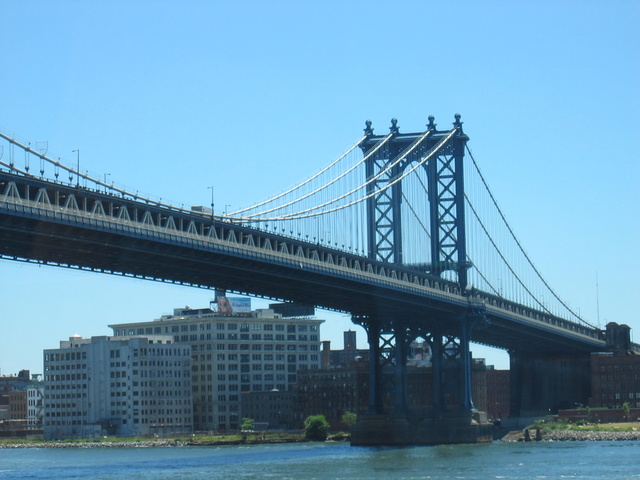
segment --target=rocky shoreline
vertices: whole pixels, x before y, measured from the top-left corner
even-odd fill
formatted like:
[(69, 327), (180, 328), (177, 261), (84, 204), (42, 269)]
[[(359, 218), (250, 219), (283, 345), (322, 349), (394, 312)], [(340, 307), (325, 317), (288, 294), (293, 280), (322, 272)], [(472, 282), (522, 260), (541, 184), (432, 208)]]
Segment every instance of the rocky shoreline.
[(302, 439), (293, 438), (289, 439), (256, 439), (236, 440), (204, 441), (164, 440), (157, 440), (122, 442), (102, 442), (98, 441), (78, 442), (36, 442), (14, 443), (0, 443), (0, 449), (15, 448), (56, 448), (60, 449), (79, 448), (142, 448), (175, 447), (202, 446), (216, 446), (239, 445), (262, 444), (274, 444), (306, 442), (308, 440)]
[(500, 440), (508, 442), (543, 441), (549, 442), (558, 441), (636, 441), (640, 440), (640, 431), (598, 431), (558, 430), (552, 430), (548, 432), (537, 435), (536, 430), (531, 430), (527, 437), (527, 428), (525, 430), (510, 432)]
[[(54, 448), (59, 449), (82, 448), (154, 448), (201, 446), (223, 446), (257, 444), (275, 444), (308, 442), (301, 438), (291, 438), (289, 439), (257, 439), (235, 440), (201, 441), (169, 440), (154, 440), (123, 442), (93, 441), (81, 442), (36, 442), (14, 443), (0, 443), (0, 449), (31, 448)], [(505, 442), (523, 442), (536, 441), (551, 442), (574, 441), (640, 441), (640, 431), (588, 431), (566, 430), (554, 430), (544, 433), (539, 433), (535, 430), (524, 429), (510, 432), (499, 440)]]

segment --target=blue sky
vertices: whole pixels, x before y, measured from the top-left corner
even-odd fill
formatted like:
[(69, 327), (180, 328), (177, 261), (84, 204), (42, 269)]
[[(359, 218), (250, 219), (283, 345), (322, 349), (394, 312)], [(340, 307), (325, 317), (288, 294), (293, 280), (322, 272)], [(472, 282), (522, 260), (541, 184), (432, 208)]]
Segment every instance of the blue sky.
[[(192, 2), (162, 1), (0, 1), (0, 130), (28, 142), (48, 141), (48, 154), (72, 165), (80, 148), (82, 169), (126, 187), (185, 206), (210, 204), (212, 186), (217, 210), (249, 205), (290, 187), (328, 164), (360, 138), (365, 120), (371, 119), (377, 134), (386, 132), (393, 116), (403, 132), (423, 130), (431, 114), (441, 128), (449, 127), (455, 113), (461, 112), (470, 147), (504, 212), (534, 263), (557, 292), (590, 321), (597, 323), (596, 280), (597, 271), (600, 324), (613, 320), (640, 329), (635, 293), (640, 289), (638, 247), (640, 161), (636, 145), (640, 108), (640, 3), (632, 1), (441, 2), (421, 1), (282, 1)], [(41, 352), (71, 335), (109, 335), (108, 323), (151, 320), (181, 305), (206, 306), (213, 295), (207, 291), (0, 260), (0, 298), (2, 303), (0, 373), (12, 374), (23, 368), (41, 372)], [(321, 336), (340, 349), (349, 318), (330, 316)], [(506, 355), (474, 347), (474, 352), (500, 367), (507, 367)]]

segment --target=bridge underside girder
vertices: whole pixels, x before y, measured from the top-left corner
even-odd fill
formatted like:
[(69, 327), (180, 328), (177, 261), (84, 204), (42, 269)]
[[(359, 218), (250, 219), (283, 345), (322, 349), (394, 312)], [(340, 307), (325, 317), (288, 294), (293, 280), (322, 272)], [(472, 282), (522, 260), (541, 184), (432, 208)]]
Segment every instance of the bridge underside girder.
[(65, 225), (0, 214), (0, 254), (6, 257), (13, 257), (57, 265), (79, 266), (83, 268), (209, 288), (224, 288), (228, 290), (279, 299), (294, 300), (340, 311), (354, 312), (363, 316), (377, 311), (387, 315), (398, 314), (409, 315), (425, 308), (434, 309), (434, 320), (445, 322), (456, 310), (435, 304), (427, 299), (403, 298), (392, 299), (382, 289), (343, 279), (335, 279), (329, 284), (316, 272), (284, 265), (276, 265), (238, 255), (222, 254), (203, 244), (201, 249), (175, 242), (160, 241), (141, 236), (135, 237), (70, 225)]
[[(411, 328), (438, 329), (446, 335), (456, 335), (460, 315), (467, 309), (419, 295), (365, 283), (338, 276), (329, 279), (326, 273), (288, 264), (263, 261), (258, 257), (250, 258), (245, 255), (216, 251), (215, 244), (204, 242), (198, 245), (186, 244), (177, 235), (174, 240), (167, 236), (153, 238), (149, 235), (117, 234), (99, 226), (65, 224), (41, 218), (13, 215), (0, 212), (0, 254), (6, 258), (27, 259), (55, 265), (76, 266), (86, 269), (209, 288), (223, 288), (227, 290), (285, 300), (296, 301), (361, 316), (374, 316), (391, 320), (402, 319)], [(492, 327), (474, 330), (472, 340), (499, 348), (527, 352), (589, 352), (593, 347), (562, 335), (553, 335), (532, 325), (516, 324), (488, 315)]]

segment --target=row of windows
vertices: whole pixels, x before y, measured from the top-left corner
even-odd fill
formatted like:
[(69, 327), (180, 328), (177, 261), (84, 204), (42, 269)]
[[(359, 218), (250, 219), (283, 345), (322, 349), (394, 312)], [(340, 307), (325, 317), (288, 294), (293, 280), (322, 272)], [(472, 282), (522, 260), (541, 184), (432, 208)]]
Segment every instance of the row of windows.
[[(281, 373), (277, 374), (241, 374), (239, 377), (239, 383), (244, 384), (255, 382), (272, 381), (286, 381), (289, 383), (296, 383), (296, 377), (295, 370), (289, 370), (288, 374)], [(232, 391), (238, 391), (238, 383), (219, 383), (216, 388), (219, 393), (227, 390)], [(229, 379), (228, 382), (238, 382), (238, 376), (239, 375), (229, 375)], [(205, 391), (205, 387), (209, 391), (211, 391), (211, 385), (201, 385), (201, 391)], [(192, 389), (194, 393), (199, 391), (199, 385), (194, 385)], [(227, 381), (219, 378), (226, 376), (222, 375), (218, 376), (219, 381)]]
[(148, 347), (150, 348), (133, 349), (133, 356), (135, 357), (139, 356), (143, 357), (166, 356), (182, 356), (180, 355), (188, 356), (190, 352), (185, 348), (181, 348), (177, 346), (172, 347), (174, 348), (156, 348)]
[(70, 390), (75, 391), (79, 389), (87, 389), (87, 384), (69, 383), (64, 383), (62, 384), (49, 384), (45, 387), (47, 392), (51, 391), (60, 390)]
[[(265, 341), (318, 341), (318, 334), (307, 335), (309, 334), (286, 334), (254, 333), (241, 333), (239, 338), (240, 340)], [(238, 334), (234, 333), (219, 333), (215, 336), (217, 340), (238, 340)], [(198, 335), (184, 335), (180, 336), (180, 340), (187, 340), (198, 341)], [(200, 335), (200, 340), (211, 340), (211, 334)], [(179, 340), (177, 336), (175, 340)]]
[(54, 361), (65, 361), (82, 360), (86, 360), (87, 356), (87, 351), (73, 351), (71, 352), (45, 353), (45, 362)]
[[(133, 411), (133, 415), (136, 416), (144, 415), (148, 416), (155, 415), (191, 415), (191, 409), (183, 409), (179, 408), (177, 409), (141, 409), (143, 410), (135, 409)], [(122, 414), (126, 414), (127, 412), (122, 411)]]
[(82, 398), (86, 398), (88, 393), (84, 392), (82, 393), (78, 393), (56, 394), (47, 394), (43, 397), (47, 400), (54, 399), (63, 399)]
[[(63, 381), (82, 380), (80, 379), (87, 380), (87, 373), (82, 374), (78, 373), (76, 374), (65, 374), (45, 375), (45, 381), (48, 382)], [(74, 388), (78, 388), (78, 385), (74, 385)], [(51, 386), (47, 385), (47, 388), (51, 388)], [(82, 387), (82, 388), (86, 388), (86, 385)]]
[(614, 372), (627, 371), (631, 372), (640, 370), (640, 363), (632, 363), (630, 364), (622, 365), (618, 364), (612, 365), (600, 365), (600, 372)]
[(608, 382), (615, 381), (629, 381), (636, 380), (636, 381), (640, 380), (640, 372), (635, 374), (615, 374), (601, 375), (600, 378), (601, 382), (610, 381)]
[[(240, 330), (241, 332), (258, 331), (286, 331), (290, 333), (311, 331), (312, 332), (318, 332), (318, 325), (272, 324), (251, 323), (253, 324), (244, 323), (240, 324), (236, 323), (216, 323), (216, 330), (221, 331), (227, 330), (229, 331)], [(153, 334), (205, 331), (209, 331), (213, 330), (212, 323), (196, 323), (179, 325), (165, 326), (163, 333), (161, 327), (131, 327), (120, 329), (114, 329), (114, 336), (150, 335)]]
[(82, 364), (78, 363), (79, 364), (60, 364), (56, 365), (46, 364), (45, 367), (45, 371), (53, 371), (76, 370), (81, 370), (86, 369), (86, 364)]
[(78, 417), (87, 416), (87, 412), (85, 411), (55, 411), (45, 410), (45, 416), (46, 418), (51, 417)]

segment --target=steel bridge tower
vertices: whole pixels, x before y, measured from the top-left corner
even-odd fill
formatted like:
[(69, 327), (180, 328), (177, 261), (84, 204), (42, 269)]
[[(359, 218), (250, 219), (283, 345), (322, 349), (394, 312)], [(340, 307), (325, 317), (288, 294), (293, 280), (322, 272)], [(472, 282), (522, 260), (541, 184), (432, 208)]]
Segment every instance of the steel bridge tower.
[[(454, 272), (459, 290), (463, 295), (467, 290), (467, 270), (470, 266), (466, 253), (464, 179), (463, 162), (466, 143), (469, 138), (463, 131), (460, 115), (456, 113), (452, 131), (437, 131), (434, 117), (430, 116), (426, 132), (401, 134), (395, 118), (391, 120), (390, 135), (374, 135), (370, 120), (366, 122), (365, 137), (360, 146), (366, 157), (368, 256), (374, 260), (421, 269), (439, 278), (446, 272)], [(472, 328), (486, 321), (483, 307), (470, 305), (466, 312), (460, 316), (456, 335), (444, 335), (435, 318), (401, 318), (388, 311), (352, 319), (364, 327), (368, 335), (370, 379), (369, 410), (356, 427), (351, 441), (356, 444), (400, 444), (472, 442), (490, 440), (486, 430), (471, 429), (472, 417), (475, 413), (471, 393), (471, 354), (469, 348)], [(404, 172), (427, 157), (427, 162), (423, 163), (427, 179), (428, 219), (422, 219), (431, 232), (418, 239), (430, 253), (430, 262), (422, 265), (405, 265), (403, 260), (402, 215), (403, 190), (402, 179)], [(417, 424), (407, 406), (407, 356), (412, 342), (420, 338), (429, 345), (432, 357), (432, 384), (433, 406), (429, 415)]]

